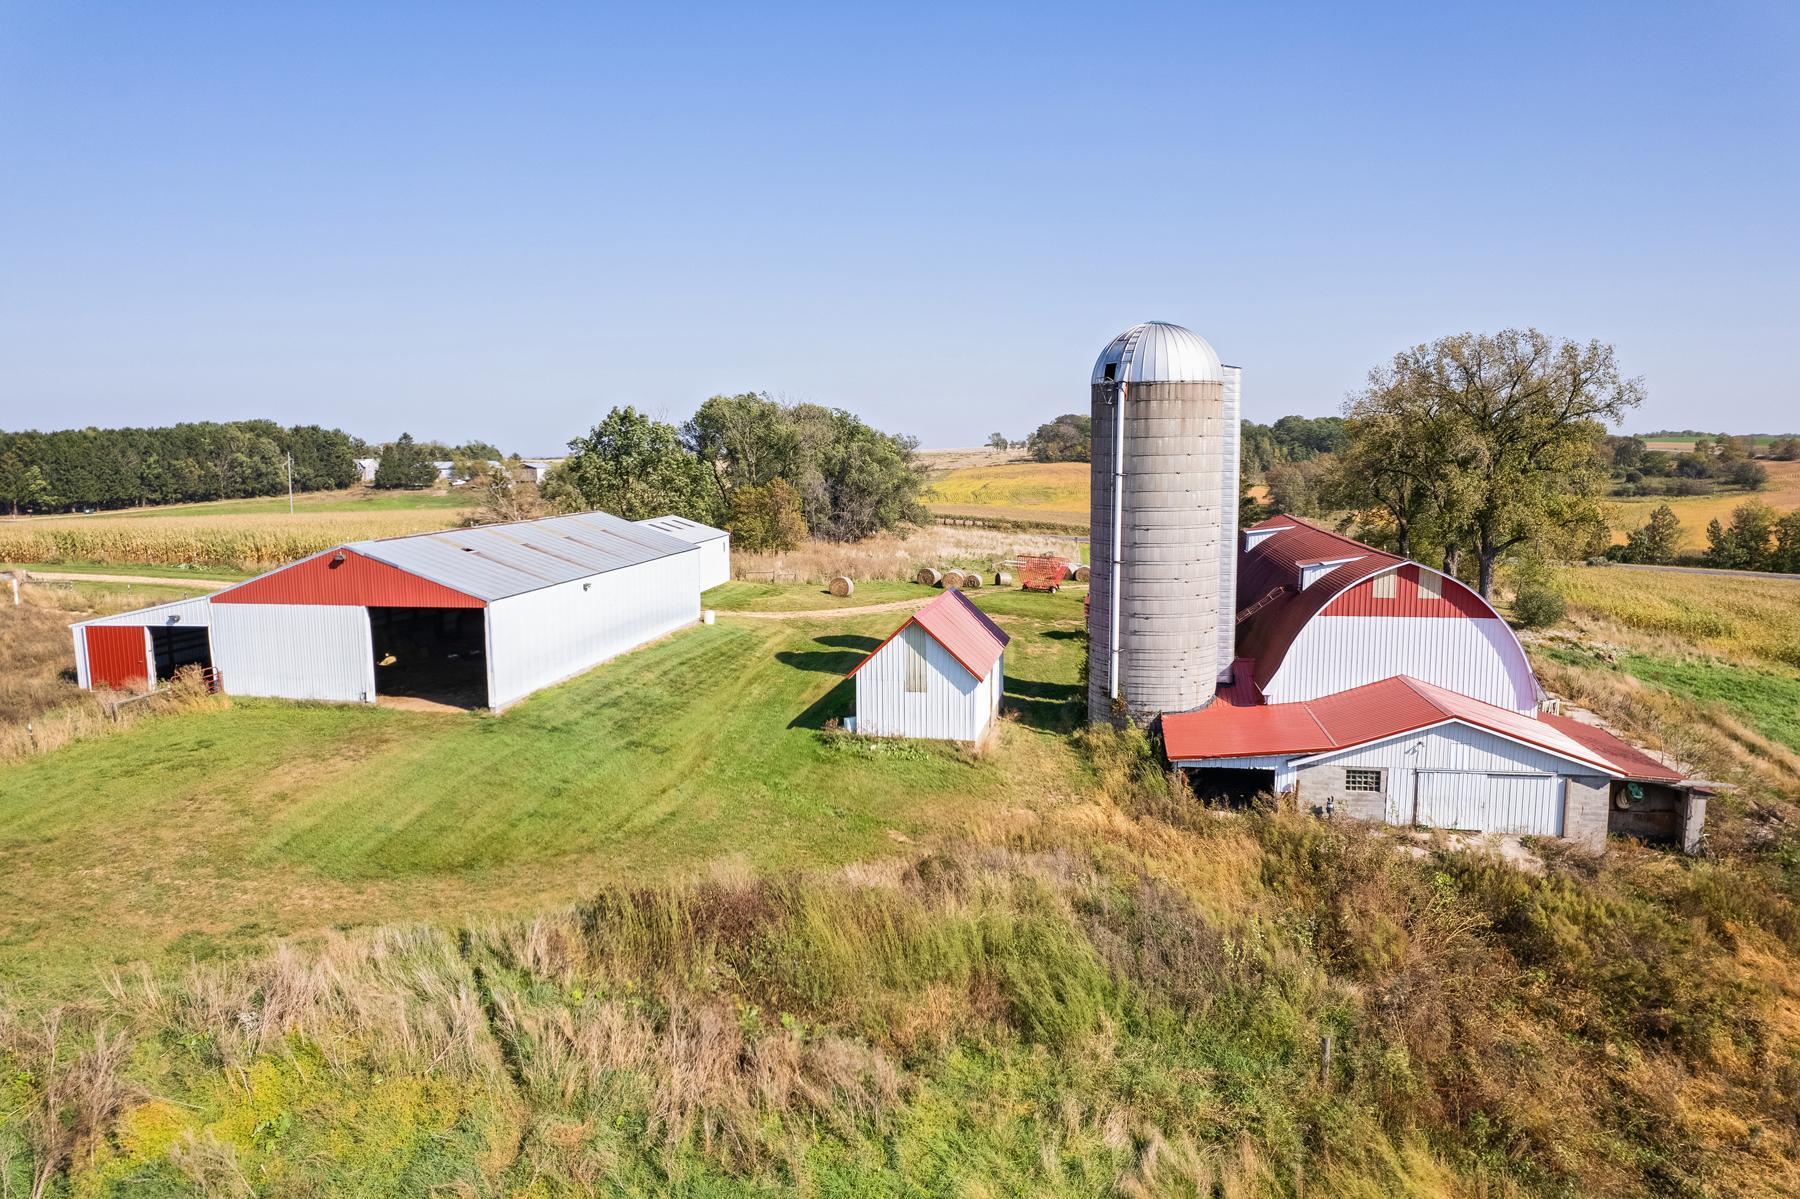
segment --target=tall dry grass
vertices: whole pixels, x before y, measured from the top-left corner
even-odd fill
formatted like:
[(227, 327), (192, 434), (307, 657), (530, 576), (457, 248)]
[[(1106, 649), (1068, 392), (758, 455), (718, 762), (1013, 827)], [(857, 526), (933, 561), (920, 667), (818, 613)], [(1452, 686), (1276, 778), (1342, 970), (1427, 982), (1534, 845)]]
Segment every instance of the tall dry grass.
[(161, 588), (153, 598), (130, 588), (90, 584), (30, 583), (22, 589), (22, 605), (11, 605), (9, 593), (0, 593), (0, 761), (13, 760), (105, 734), (153, 713), (197, 709), (221, 704), (223, 699), (209, 695), (196, 673), (186, 672), (155, 698), (120, 707), (117, 694), (81, 690), (75, 680), (72, 636), (68, 626), (75, 621), (122, 611), (186, 592)]
[(1035, 531), (1008, 532), (933, 524), (905, 535), (880, 534), (859, 542), (841, 543), (813, 540), (793, 550), (767, 553), (733, 552), (732, 575), (737, 579), (824, 583), (839, 574), (858, 580), (910, 581), (923, 566), (992, 572), (998, 562), (1028, 554), (1048, 554), (1075, 560), (1079, 546), (1073, 539)]

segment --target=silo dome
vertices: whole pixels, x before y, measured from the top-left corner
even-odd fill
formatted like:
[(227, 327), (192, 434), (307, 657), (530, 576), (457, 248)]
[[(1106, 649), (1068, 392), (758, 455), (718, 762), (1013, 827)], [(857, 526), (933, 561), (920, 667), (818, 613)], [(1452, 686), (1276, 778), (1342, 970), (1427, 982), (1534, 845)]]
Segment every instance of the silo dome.
[(1166, 322), (1145, 322), (1131, 327), (1112, 340), (1101, 353), (1095, 364), (1091, 380), (1092, 385), (1115, 381), (1131, 383), (1150, 382), (1223, 382), (1225, 375), (1218, 354), (1206, 340), (1184, 327)]

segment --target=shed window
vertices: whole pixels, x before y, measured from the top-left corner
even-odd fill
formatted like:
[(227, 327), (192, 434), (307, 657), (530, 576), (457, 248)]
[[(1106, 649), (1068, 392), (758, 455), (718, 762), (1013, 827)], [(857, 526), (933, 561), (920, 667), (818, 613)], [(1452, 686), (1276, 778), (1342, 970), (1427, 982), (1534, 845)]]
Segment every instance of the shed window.
[(1351, 768), (1345, 771), (1345, 790), (1355, 792), (1373, 792), (1378, 793), (1382, 791), (1382, 771), (1378, 769)]
[(1421, 570), (1418, 579), (1418, 592), (1421, 599), (1432, 599), (1441, 598), (1441, 578), (1436, 574)]
[(904, 688), (906, 693), (924, 693), (927, 689), (927, 666), (923, 634), (915, 627), (911, 627), (902, 639), (906, 664)]
[(1396, 595), (1396, 577), (1394, 573), (1390, 572), (1378, 576), (1372, 581), (1372, 592), (1375, 599), (1394, 599)]

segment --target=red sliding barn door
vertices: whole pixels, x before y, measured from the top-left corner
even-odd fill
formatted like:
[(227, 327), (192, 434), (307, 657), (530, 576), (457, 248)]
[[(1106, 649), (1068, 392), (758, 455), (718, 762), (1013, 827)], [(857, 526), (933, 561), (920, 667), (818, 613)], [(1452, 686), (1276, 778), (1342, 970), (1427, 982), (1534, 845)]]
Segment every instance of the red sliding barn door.
[(121, 689), (145, 687), (147, 676), (146, 630), (139, 626), (90, 626), (85, 629), (90, 686)]

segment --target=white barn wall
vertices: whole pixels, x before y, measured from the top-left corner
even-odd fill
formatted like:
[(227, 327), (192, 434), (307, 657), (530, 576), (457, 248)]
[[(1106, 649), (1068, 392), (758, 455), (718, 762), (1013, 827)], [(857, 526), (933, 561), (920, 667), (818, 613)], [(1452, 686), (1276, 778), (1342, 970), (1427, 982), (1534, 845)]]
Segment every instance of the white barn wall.
[[(1358, 808), (1369, 801), (1366, 795), (1335, 796), (1352, 808), (1353, 815), (1398, 824), (1412, 823), (1416, 772), (1463, 772), (1483, 777), (1488, 774), (1555, 776), (1558, 781), (1555, 791), (1559, 805), (1563, 779), (1591, 777), (1601, 773), (1595, 767), (1548, 753), (1462, 723), (1449, 723), (1332, 753), (1316, 755), (1298, 763), (1302, 801), (1320, 802), (1325, 796), (1308, 794), (1310, 780), (1315, 791), (1329, 778), (1340, 777), (1344, 768), (1374, 768), (1386, 771), (1381, 815)], [(1560, 836), (1567, 822), (1559, 819), (1555, 827), (1538, 830)], [(1514, 817), (1497, 810), (1496, 817), (1502, 823)]]
[(227, 695), (349, 702), (373, 702), (375, 690), (372, 642), (367, 609), (359, 606), (223, 603), (212, 606), (212, 659)]
[(561, 583), (493, 601), (487, 608), (487, 653), (490, 707), (505, 707), (540, 688), (584, 672), (599, 663), (699, 620), (698, 550), (690, 550), (578, 580)]
[[(985, 679), (978, 679), (918, 624), (909, 624), (860, 667), (856, 675), (856, 729), (858, 734), (972, 741), (979, 739), (998, 710), (1004, 683), (1004, 654), (999, 657)], [(909, 693), (904, 689), (908, 654), (915, 651), (925, 654), (925, 692)]]
[(1302, 628), (1264, 692), (1268, 704), (1314, 699), (1403, 674), (1506, 708), (1527, 713), (1537, 710), (1537, 688), (1529, 666), (1505, 622), (1492, 618), (1316, 616)]
[(699, 589), (704, 591), (729, 581), (731, 577), (730, 558), (730, 539), (728, 535), (698, 544), (699, 566)]

